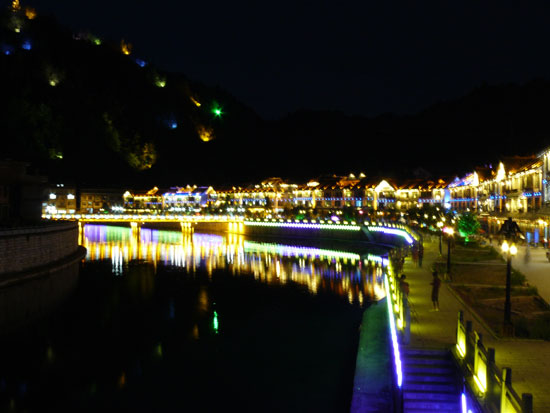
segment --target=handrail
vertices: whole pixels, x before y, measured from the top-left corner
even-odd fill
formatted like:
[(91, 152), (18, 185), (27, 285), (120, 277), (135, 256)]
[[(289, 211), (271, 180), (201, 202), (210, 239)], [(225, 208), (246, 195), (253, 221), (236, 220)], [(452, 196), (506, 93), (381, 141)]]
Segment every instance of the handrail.
[(500, 369), (495, 363), (495, 348), (486, 348), (483, 343), (483, 339), (481, 334), (473, 330), (471, 321), (464, 321), (464, 312), (459, 310), (456, 339), (456, 344), (453, 350), (453, 354), (462, 371), (470, 396), (468, 401), (472, 404), (483, 405), (495, 411), (509, 413), (533, 413), (532, 395), (524, 392), (520, 398), (512, 387), (511, 368)]

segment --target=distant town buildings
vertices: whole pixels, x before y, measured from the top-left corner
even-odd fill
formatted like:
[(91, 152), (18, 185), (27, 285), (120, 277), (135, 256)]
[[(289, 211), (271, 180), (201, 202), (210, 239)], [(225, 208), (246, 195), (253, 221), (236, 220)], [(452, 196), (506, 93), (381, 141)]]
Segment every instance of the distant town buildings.
[[(498, 225), (503, 217), (512, 216), (527, 229), (540, 228), (546, 239), (548, 223), (550, 219), (550, 177), (550, 148), (535, 156), (503, 158), (498, 164), (492, 164), (477, 168), (461, 177), (432, 179), (424, 177), (399, 181), (361, 174), (344, 176), (321, 176), (304, 183), (288, 182), (280, 178), (272, 178), (244, 187), (219, 188), (190, 186), (161, 189), (157, 187), (140, 191), (130, 190), (118, 191), (94, 189), (77, 189), (58, 185), (50, 188), (49, 198), (43, 205), (43, 214), (131, 213), (166, 214), (220, 214), (241, 215), (262, 218), (288, 213), (305, 216), (324, 217), (337, 215), (346, 209), (356, 215), (373, 215), (396, 214), (427, 204), (459, 212), (466, 211), (476, 212), (487, 221), (489, 227)], [(0, 203), (3, 198), (0, 190)]]

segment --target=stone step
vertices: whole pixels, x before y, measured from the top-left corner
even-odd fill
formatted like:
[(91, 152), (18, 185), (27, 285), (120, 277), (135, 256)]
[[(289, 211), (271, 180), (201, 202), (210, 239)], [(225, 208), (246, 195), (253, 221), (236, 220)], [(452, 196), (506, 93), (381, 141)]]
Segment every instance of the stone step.
[(438, 408), (430, 409), (422, 408), (418, 409), (409, 407), (403, 412), (406, 413), (433, 413), (448, 412), (453, 411), (457, 412), (461, 412), (460, 407), (459, 408), (453, 407), (454, 410), (442, 410)]
[(453, 364), (452, 360), (450, 359), (444, 359), (429, 357), (430, 356), (426, 357), (407, 357), (403, 359), (405, 366), (411, 364), (422, 364), (439, 365), (452, 366)]
[(449, 382), (450, 383), (444, 383), (438, 382), (436, 383), (432, 382), (406, 381), (404, 384), (404, 391), (421, 391), (444, 392), (457, 392), (458, 390), (457, 386), (453, 383)]
[(403, 396), (404, 400), (430, 401), (437, 401), (442, 402), (442, 401), (454, 403), (460, 401), (460, 395), (456, 393), (452, 392), (443, 392), (421, 391), (413, 391), (403, 390)]
[(446, 374), (435, 374), (425, 375), (422, 373), (405, 373), (404, 378), (404, 383), (422, 383), (445, 384), (451, 384), (455, 383), (455, 378), (450, 375)]
[(405, 357), (410, 356), (433, 356), (440, 357), (444, 358), (449, 357), (450, 353), (449, 350), (443, 349), (430, 349), (410, 348), (401, 348), (401, 352)]
[(409, 413), (417, 411), (420, 412), (451, 412), (456, 413), (461, 411), (461, 406), (460, 402), (446, 402), (442, 401), (420, 400), (406, 400), (403, 405), (405, 413)]
[(453, 367), (451, 366), (427, 365), (410, 364), (405, 366), (404, 371), (405, 375), (412, 373), (419, 373), (423, 374), (428, 375), (434, 374), (441, 375), (447, 374), (452, 377), (455, 371)]

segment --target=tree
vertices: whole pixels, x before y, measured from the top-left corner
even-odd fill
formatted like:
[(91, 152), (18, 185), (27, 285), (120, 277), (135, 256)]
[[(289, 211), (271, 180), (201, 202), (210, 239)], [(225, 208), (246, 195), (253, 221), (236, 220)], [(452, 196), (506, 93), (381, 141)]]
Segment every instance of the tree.
[(469, 240), (469, 236), (476, 235), (480, 228), (480, 224), (478, 220), (476, 215), (471, 212), (466, 212), (460, 215), (458, 222), (458, 228), (460, 235), (464, 237), (466, 244)]

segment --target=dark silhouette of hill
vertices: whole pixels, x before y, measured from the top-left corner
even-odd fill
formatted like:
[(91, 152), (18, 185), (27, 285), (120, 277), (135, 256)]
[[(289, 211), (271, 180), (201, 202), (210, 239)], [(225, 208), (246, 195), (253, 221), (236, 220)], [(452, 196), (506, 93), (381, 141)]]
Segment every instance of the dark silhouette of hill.
[[(143, 187), (195, 184), (236, 185), (256, 182), (270, 176), (302, 180), (325, 174), (344, 174), (356, 172), (393, 178), (409, 178), (417, 168), (422, 168), (437, 176), (461, 174), (476, 166), (493, 162), (504, 156), (534, 154), (550, 144), (550, 124), (549, 120), (550, 82), (541, 79), (522, 84), (482, 85), (464, 97), (434, 104), (418, 114), (405, 116), (387, 114), (373, 118), (346, 115), (340, 112), (303, 110), (276, 121), (266, 121), (221, 88), (208, 86), (192, 80), (180, 73), (168, 73), (146, 62), (147, 56), (124, 55), (120, 40), (100, 39), (95, 33), (74, 33), (60, 25), (50, 16), (26, 17), (25, 11), (4, 10), (0, 16), (0, 69), (3, 81), (2, 98), (4, 108), (0, 113), (1, 157), (31, 161), (35, 168), (55, 180), (73, 181), (83, 184)], [(216, 107), (222, 110), (219, 116), (213, 111)]]
[[(5, 86), (2, 95), (5, 109), (0, 114), (3, 157), (28, 160), (54, 179), (70, 179), (84, 183), (123, 184), (140, 182), (145, 186), (153, 184), (182, 184), (224, 179), (244, 179), (248, 172), (242, 159), (234, 157), (241, 145), (262, 135), (263, 121), (253, 112), (220, 88), (212, 88), (190, 80), (181, 74), (169, 73), (122, 53), (119, 43), (102, 40), (89, 33), (72, 33), (58, 24), (52, 17), (39, 16), (31, 20), (25, 17), (24, 11), (15, 12), (8, 10), (1, 15), (0, 44), (2, 48), (0, 67)], [(216, 107), (222, 111), (218, 117), (213, 111)]]
[[(550, 82), (540, 79), (523, 84), (482, 85), (464, 97), (434, 104), (418, 114), (406, 116), (387, 114), (370, 119), (345, 115), (341, 113), (304, 111), (292, 114), (274, 124), (278, 133), (288, 144), (292, 143), (303, 152), (315, 153), (320, 163), (310, 167), (314, 171), (324, 168), (329, 158), (340, 158), (333, 169), (335, 173), (363, 172), (376, 175), (401, 178), (410, 177), (415, 169), (422, 168), (437, 176), (459, 175), (477, 166), (493, 163), (506, 156), (535, 154), (550, 146)], [(321, 145), (321, 149), (310, 148), (315, 141)]]

